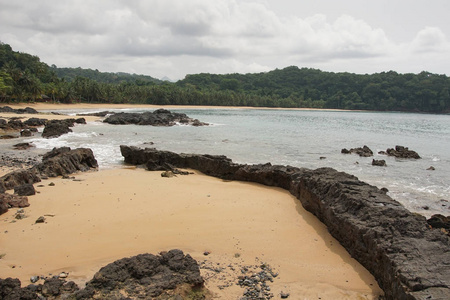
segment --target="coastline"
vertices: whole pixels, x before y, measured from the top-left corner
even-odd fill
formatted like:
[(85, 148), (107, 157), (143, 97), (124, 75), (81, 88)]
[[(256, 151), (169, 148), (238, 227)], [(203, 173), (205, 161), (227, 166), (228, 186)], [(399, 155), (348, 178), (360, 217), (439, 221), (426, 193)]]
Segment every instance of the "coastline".
[(38, 102), (40, 103), (20, 103), (4, 104), (16, 109), (21, 108), (30, 107), (39, 110), (49, 110), (56, 109), (54, 110), (75, 109), (100, 109), (104, 110), (111, 109), (143, 108), (154, 109), (162, 108), (169, 109), (177, 109), (175, 108), (184, 109), (249, 109), (272, 110), (283, 110), (318, 111), (359, 111), (357, 110), (331, 109), (301, 108), (291, 108), (269, 107), (232, 106), (207, 106), (185, 105), (163, 105), (141, 104), (115, 104), (107, 103), (103, 104), (97, 103), (81, 103), (67, 104), (45, 103)]
[[(207, 267), (202, 269), (202, 276), (206, 278), (206, 287), (221, 299), (235, 299), (243, 294), (243, 289), (236, 284), (240, 267), (267, 263), (281, 275), (270, 285), (275, 295), (284, 292), (309, 298), (334, 299), (338, 298), (359, 299), (375, 299), (383, 293), (373, 276), (353, 258), (328, 232), (326, 226), (310, 213), (305, 211), (294, 197), (282, 189), (235, 181), (227, 182), (195, 171), (195, 175), (162, 178), (159, 172), (151, 172), (129, 167), (74, 174), (75, 180), (52, 178), (34, 185), (38, 193), (29, 197), (30, 207), (24, 209), (26, 218), (21, 220), (15, 220), (16, 208), (0, 216), (0, 222), (4, 225), (0, 237), (2, 247), (0, 263), (0, 278), (19, 278), (24, 286), (30, 284), (30, 276), (49, 276), (63, 272), (69, 273), (68, 280), (73, 280), (81, 287), (103, 266), (115, 260), (143, 253), (152, 253), (179, 248), (205, 266), (218, 266), (227, 270), (218, 275)], [(64, 119), (72, 116), (41, 113), (37, 115), (0, 113), (1, 117)], [(48, 105), (37, 104), (32, 107), (38, 110), (53, 109), (73, 109), (73, 105)], [(98, 105), (81, 105), (76, 108), (106, 108)], [(47, 222), (35, 225), (35, 220), (44, 215)], [(1, 176), (15, 168), (0, 168)], [(100, 117), (84, 117), (89, 121), (97, 121)], [(108, 106), (107, 108), (126, 108), (123, 106)], [(29, 106), (25, 104), (11, 107), (18, 108)], [(204, 252), (212, 253), (205, 257)], [(224, 283), (230, 286), (223, 288)]]
[[(231, 264), (250, 265), (261, 262), (271, 265), (280, 275), (271, 286), (274, 294), (284, 291), (304, 297), (320, 297), (324, 299), (376, 299), (382, 292), (372, 275), (350, 256), (346, 250), (329, 234), (326, 227), (310, 213), (305, 211), (292, 195), (282, 189), (235, 181), (226, 181), (203, 175), (196, 171), (194, 175), (162, 178), (159, 172), (151, 172), (131, 167), (75, 174), (76, 181), (59, 178), (52, 178), (35, 185), (39, 193), (29, 197), (31, 206), (25, 209), (27, 218), (14, 222), (14, 208), (0, 217), (4, 229), (0, 234), (4, 256), (0, 261), (0, 277), (18, 277), (24, 285), (28, 284), (30, 276), (56, 274), (63, 271), (69, 273), (69, 280), (74, 280), (82, 286), (101, 267), (117, 259), (142, 253), (153, 253), (178, 248), (194, 257), (199, 263), (205, 260), (209, 263), (226, 267)], [(212, 275), (205, 285), (221, 299), (233, 299), (242, 294), (242, 289), (235, 284), (222, 290), (218, 286), (223, 281)], [(33, 224), (40, 215), (47, 215), (45, 224)], [(211, 252), (207, 257), (202, 254), (206, 251)], [(228, 274), (229, 281), (236, 274)], [(49, 186), (50, 181), (56, 185)]]

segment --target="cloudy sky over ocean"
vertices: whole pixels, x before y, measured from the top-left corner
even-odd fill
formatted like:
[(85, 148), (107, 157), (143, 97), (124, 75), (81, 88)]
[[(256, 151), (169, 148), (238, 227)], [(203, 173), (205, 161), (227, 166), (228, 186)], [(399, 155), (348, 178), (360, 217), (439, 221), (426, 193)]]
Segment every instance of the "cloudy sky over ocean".
[(285, 0), (134, 0), (127, 1), (111, 0), (33, 0), (0, 0), (0, 41), (11, 45), (14, 50), (39, 56), (43, 62), (60, 67), (81, 67), (110, 72), (124, 72), (144, 74), (159, 78), (166, 76), (174, 80), (182, 79), (187, 74), (204, 72), (215, 73), (244, 73), (263, 72), (292, 65), (338, 72), (371, 73), (393, 70), (402, 73), (428, 71), (434, 73), (450, 75), (450, 0), (339, 0), (313, 0), (309, 1)]

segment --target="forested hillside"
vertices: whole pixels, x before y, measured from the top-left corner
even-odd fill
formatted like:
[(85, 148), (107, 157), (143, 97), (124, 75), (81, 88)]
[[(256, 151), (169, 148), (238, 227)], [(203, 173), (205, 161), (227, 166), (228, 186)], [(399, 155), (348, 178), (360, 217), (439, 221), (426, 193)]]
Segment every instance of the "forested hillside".
[(125, 82), (130, 83), (136, 83), (141, 85), (146, 84), (158, 83), (162, 83), (162, 81), (158, 79), (154, 78), (150, 76), (134, 74), (130, 74), (121, 72), (117, 73), (100, 72), (99, 70), (85, 69), (79, 68), (59, 68), (53, 65), (52, 64), (51, 69), (60, 79), (63, 79), (69, 82), (75, 81), (77, 77), (84, 77), (96, 81), (100, 83), (113, 83), (117, 84)]
[(13, 51), (9, 45), (0, 43), (0, 102), (43, 101), (56, 101), (65, 103), (82, 102), (111, 103), (139, 103), (163, 105), (198, 105), (280, 107), (292, 108), (296, 107), (396, 111), (406, 111), (444, 113), (450, 112), (450, 80), (448, 76), (423, 72), (416, 74), (399, 74), (393, 71), (366, 75), (326, 72), (314, 69), (300, 68), (293, 66), (264, 73), (215, 75), (206, 73), (189, 75), (176, 83), (158, 80), (149, 76), (121, 73), (106, 73), (88, 69), (51, 67), (40, 61), (39, 57)]

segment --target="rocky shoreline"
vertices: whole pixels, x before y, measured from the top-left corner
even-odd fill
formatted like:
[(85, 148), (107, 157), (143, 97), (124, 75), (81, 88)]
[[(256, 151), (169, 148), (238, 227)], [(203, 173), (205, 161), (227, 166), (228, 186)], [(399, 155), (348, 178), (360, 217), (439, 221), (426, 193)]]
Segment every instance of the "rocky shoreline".
[(43, 284), (32, 284), (22, 289), (20, 279), (0, 279), (0, 298), (6, 300), (29, 299), (75, 299), (79, 300), (86, 299), (202, 299), (212, 299), (210, 293), (204, 286), (204, 281), (200, 274), (199, 264), (188, 254), (184, 254), (181, 250), (174, 249), (157, 255), (149, 254), (141, 254), (133, 257), (120, 259), (101, 268), (82, 290), (72, 281), (66, 281), (67, 274), (46, 278)]
[(444, 230), (430, 227), (425, 217), (410, 212), (380, 189), (360, 181), (354, 176), (328, 168), (312, 170), (287, 166), (274, 166), (269, 163), (261, 165), (243, 165), (234, 163), (224, 156), (180, 154), (148, 148), (144, 149), (126, 146), (121, 146), (121, 151), (126, 163), (137, 165), (149, 164), (181, 168), (196, 169), (208, 175), (228, 180), (248, 181), (283, 188), (289, 191), (302, 203), (303, 207), (314, 214), (327, 226), (330, 233), (346, 248), (349, 253), (373, 274), (384, 291), (386, 299), (450, 299), (450, 251), (450, 239)]

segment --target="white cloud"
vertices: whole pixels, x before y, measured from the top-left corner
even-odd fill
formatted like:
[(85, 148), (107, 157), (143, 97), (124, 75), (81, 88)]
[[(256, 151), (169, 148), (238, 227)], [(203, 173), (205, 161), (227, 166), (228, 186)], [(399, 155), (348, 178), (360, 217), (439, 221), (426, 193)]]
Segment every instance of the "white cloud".
[[(60, 66), (83, 66), (108, 71), (119, 71), (143, 73), (155, 76), (181, 78), (187, 73), (208, 72), (217, 73), (262, 71), (292, 65), (314, 67), (329, 70), (356, 72), (371, 72), (405, 66), (397, 63), (408, 59), (411, 65), (421, 63), (424, 54), (435, 53), (433, 57), (437, 60), (450, 52), (449, 43), (443, 31), (437, 27), (423, 27), (412, 41), (399, 44), (389, 39), (387, 31), (372, 26), (361, 18), (345, 14), (331, 20), (323, 13), (301, 18), (292, 13), (288, 17), (275, 14), (264, 1), (212, 0), (179, 1), (175, 0), (97, 1), (80, 0), (62, 1), (42, 0), (30, 1), (18, 0), (14, 1), (0, 0), (0, 41), (11, 44), (14, 49), (40, 56), (43, 61)], [(435, 67), (436, 63), (428, 64)]]

